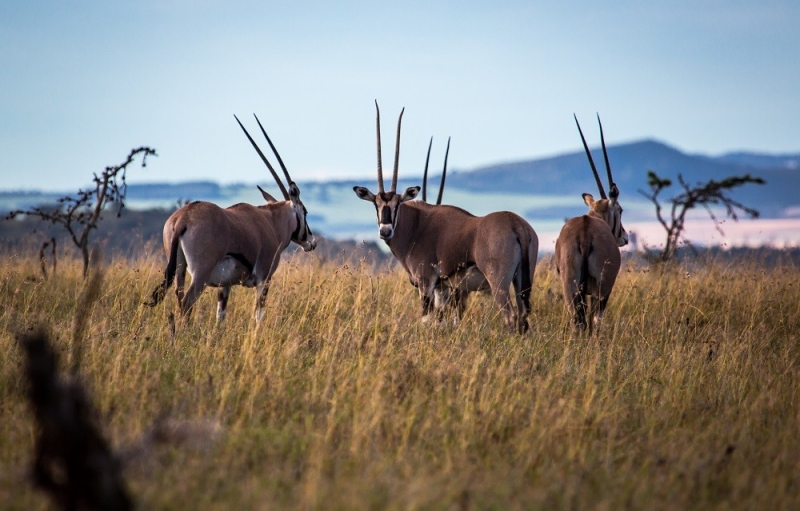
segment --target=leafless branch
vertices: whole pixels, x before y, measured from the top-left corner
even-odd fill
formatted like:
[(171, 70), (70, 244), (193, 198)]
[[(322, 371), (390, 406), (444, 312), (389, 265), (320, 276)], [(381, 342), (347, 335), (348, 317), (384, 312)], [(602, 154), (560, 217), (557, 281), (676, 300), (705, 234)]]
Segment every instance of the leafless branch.
[(731, 198), (727, 193), (732, 189), (749, 183), (758, 184), (765, 184), (764, 180), (758, 177), (753, 177), (749, 175), (728, 177), (721, 181), (711, 180), (691, 187), (679, 173), (678, 180), (683, 192), (667, 200), (671, 205), (669, 219), (663, 218), (662, 207), (659, 196), (664, 189), (672, 185), (672, 180), (661, 178), (653, 171), (648, 171), (648, 184), (651, 188), (649, 193), (640, 189), (638, 192), (651, 201), (655, 206), (657, 219), (666, 232), (666, 243), (658, 259), (662, 262), (670, 260), (674, 255), (679, 241), (683, 240), (686, 245), (696, 252), (684, 234), (686, 213), (698, 206), (703, 206), (714, 223), (717, 230), (724, 236), (720, 220), (711, 207), (723, 205), (727, 217), (737, 222), (739, 218), (737, 211), (741, 211), (751, 218), (756, 218), (760, 215), (757, 210), (746, 206)]
[(127, 168), (140, 154), (142, 159), (141, 165), (145, 168), (148, 155), (157, 156), (155, 149), (143, 146), (132, 150), (124, 161), (119, 165), (106, 167), (100, 175), (93, 174), (94, 189), (80, 189), (75, 196), (65, 196), (59, 199), (55, 208), (35, 207), (25, 210), (16, 210), (9, 213), (5, 219), (12, 219), (18, 216), (29, 216), (38, 217), (43, 221), (61, 225), (66, 231), (72, 241), (81, 252), (83, 259), (83, 275), (87, 277), (89, 264), (89, 237), (92, 230), (96, 229), (106, 206), (113, 203), (117, 206), (116, 217), (120, 216), (123, 208), (127, 190), (126, 177)]

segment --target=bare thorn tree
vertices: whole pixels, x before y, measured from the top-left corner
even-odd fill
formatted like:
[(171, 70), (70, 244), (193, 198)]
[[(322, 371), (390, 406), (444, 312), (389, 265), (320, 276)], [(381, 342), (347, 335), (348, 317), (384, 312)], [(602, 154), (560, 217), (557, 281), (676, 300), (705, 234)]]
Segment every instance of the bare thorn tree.
[(742, 176), (727, 177), (721, 181), (711, 180), (705, 183), (699, 183), (693, 187), (687, 184), (682, 175), (678, 174), (678, 181), (684, 191), (666, 201), (671, 204), (668, 220), (665, 216), (659, 196), (664, 189), (672, 185), (672, 180), (659, 177), (654, 171), (650, 170), (648, 176), (649, 194), (639, 188), (638, 192), (647, 198), (655, 205), (657, 219), (665, 230), (667, 236), (665, 245), (661, 253), (656, 260), (660, 262), (669, 261), (674, 255), (681, 240), (691, 248), (691, 244), (683, 235), (687, 212), (699, 206), (704, 207), (721, 235), (724, 235), (720, 220), (710, 206), (723, 205), (727, 217), (738, 221), (737, 209), (741, 211), (751, 218), (756, 218), (760, 215), (757, 210), (746, 206), (732, 199), (727, 193), (732, 189), (749, 183), (758, 184), (765, 184), (764, 179), (757, 177), (753, 177), (749, 174)]
[(33, 216), (52, 223), (62, 225), (81, 252), (83, 260), (83, 276), (87, 276), (89, 265), (89, 236), (92, 230), (96, 229), (106, 206), (112, 203), (116, 205), (116, 217), (121, 215), (127, 190), (127, 185), (125, 180), (127, 167), (141, 154), (142, 160), (141, 166), (145, 168), (148, 155), (157, 156), (156, 151), (148, 147), (140, 147), (131, 150), (125, 161), (118, 165), (107, 167), (100, 175), (94, 174), (94, 189), (80, 189), (75, 196), (67, 196), (60, 198), (56, 208), (36, 207), (25, 210), (16, 210), (9, 213), (5, 219), (12, 219), (18, 216)]

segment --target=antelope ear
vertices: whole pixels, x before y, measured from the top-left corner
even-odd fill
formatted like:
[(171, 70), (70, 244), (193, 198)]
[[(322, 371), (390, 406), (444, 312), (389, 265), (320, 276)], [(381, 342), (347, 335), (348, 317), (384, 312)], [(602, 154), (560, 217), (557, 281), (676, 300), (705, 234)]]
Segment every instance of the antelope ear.
[(413, 187), (410, 187), (406, 189), (401, 198), (401, 202), (412, 200), (417, 197), (418, 194), (421, 189), (418, 185)]
[(592, 195), (588, 193), (583, 193), (582, 196), (586, 205), (591, 208), (592, 208), (595, 203), (595, 201)]
[(264, 199), (269, 203), (277, 202), (276, 199), (258, 185), (257, 186), (258, 190), (260, 191)]
[(361, 199), (366, 201), (375, 202), (375, 195), (366, 188), (359, 186), (354, 186), (353, 189), (357, 196)]
[(616, 184), (615, 183), (611, 183), (609, 194), (608, 194), (610, 199), (614, 200), (618, 199), (620, 193), (618, 188)]

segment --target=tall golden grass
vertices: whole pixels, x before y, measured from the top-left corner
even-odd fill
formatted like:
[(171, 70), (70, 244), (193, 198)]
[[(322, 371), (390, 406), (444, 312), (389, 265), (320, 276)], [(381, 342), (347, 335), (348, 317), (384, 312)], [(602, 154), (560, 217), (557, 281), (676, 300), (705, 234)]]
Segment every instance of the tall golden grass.
[[(176, 308), (173, 293), (155, 310), (140, 305), (161, 277), (162, 258), (112, 262), (100, 297), (87, 323), (80, 370), (114, 445), (131, 444), (160, 417), (220, 422), (223, 432), (217, 441), (199, 448), (163, 447), (127, 469), (125, 475), (141, 509), (800, 509), (800, 270), (789, 264), (765, 270), (756, 260), (740, 266), (717, 262), (666, 271), (622, 268), (600, 336), (589, 338), (572, 332), (551, 261), (544, 259), (537, 268), (530, 333), (520, 337), (507, 331), (488, 297), (472, 298), (467, 318), (458, 325), (422, 325), (416, 292), (402, 272), (316, 263), (312, 256), (298, 256), (279, 267), (268, 298), (268, 315), (259, 327), (253, 322), (254, 291), (234, 287), (225, 324), (215, 326), (216, 293), (206, 290), (191, 321), (172, 337), (167, 318)], [(37, 259), (5, 257), (0, 274), (0, 509), (48, 509), (49, 504), (27, 481), (34, 437), (33, 416), (25, 400), (21, 354), (13, 333), (40, 322), (49, 325), (67, 368), (75, 311), (83, 284), (79, 261), (60, 262), (57, 277), (41, 281)]]

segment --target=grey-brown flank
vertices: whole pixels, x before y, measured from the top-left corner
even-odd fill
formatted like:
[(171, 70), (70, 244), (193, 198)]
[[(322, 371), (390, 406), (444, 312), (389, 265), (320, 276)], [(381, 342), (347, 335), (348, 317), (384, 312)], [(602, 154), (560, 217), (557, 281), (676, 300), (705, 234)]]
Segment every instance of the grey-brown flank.
[[(155, 306), (162, 301), (172, 281), (176, 278), (176, 292), (182, 314), (188, 317), (194, 304), (206, 286), (219, 287), (217, 314), (217, 321), (224, 319), (231, 286), (238, 285), (257, 288), (256, 313), (257, 322), (263, 318), (265, 302), (271, 279), (279, 264), (281, 252), (292, 242), (299, 244), (306, 252), (316, 248), (316, 241), (308, 225), (306, 208), (300, 199), (300, 190), (290, 176), (281, 158), (257, 117), (256, 120), (278, 161), (286, 178), (288, 189), (283, 184), (277, 173), (238, 118), (234, 116), (250, 142), (272, 174), (285, 200), (278, 201), (259, 186), (259, 190), (267, 203), (259, 206), (239, 203), (224, 209), (210, 202), (197, 201), (184, 206), (170, 216), (163, 227), (163, 242), (168, 261), (163, 280), (155, 289), (147, 305)], [(192, 278), (188, 291), (184, 294), (185, 276), (188, 271)]]
[[(455, 311), (457, 322), (461, 319), (467, 306), (468, 297), (471, 292), (491, 292), (488, 282), (480, 271), (474, 265), (445, 279), (440, 279), (434, 289), (434, 309), (437, 313), (437, 317), (441, 320), (452, 311)], [(436, 207), (442, 204), (450, 145), (450, 137), (448, 140), (437, 198), (435, 203)], [(422, 185), (422, 201), (427, 203), (427, 188), (429, 161), (433, 138), (431, 136), (427, 153)]]

